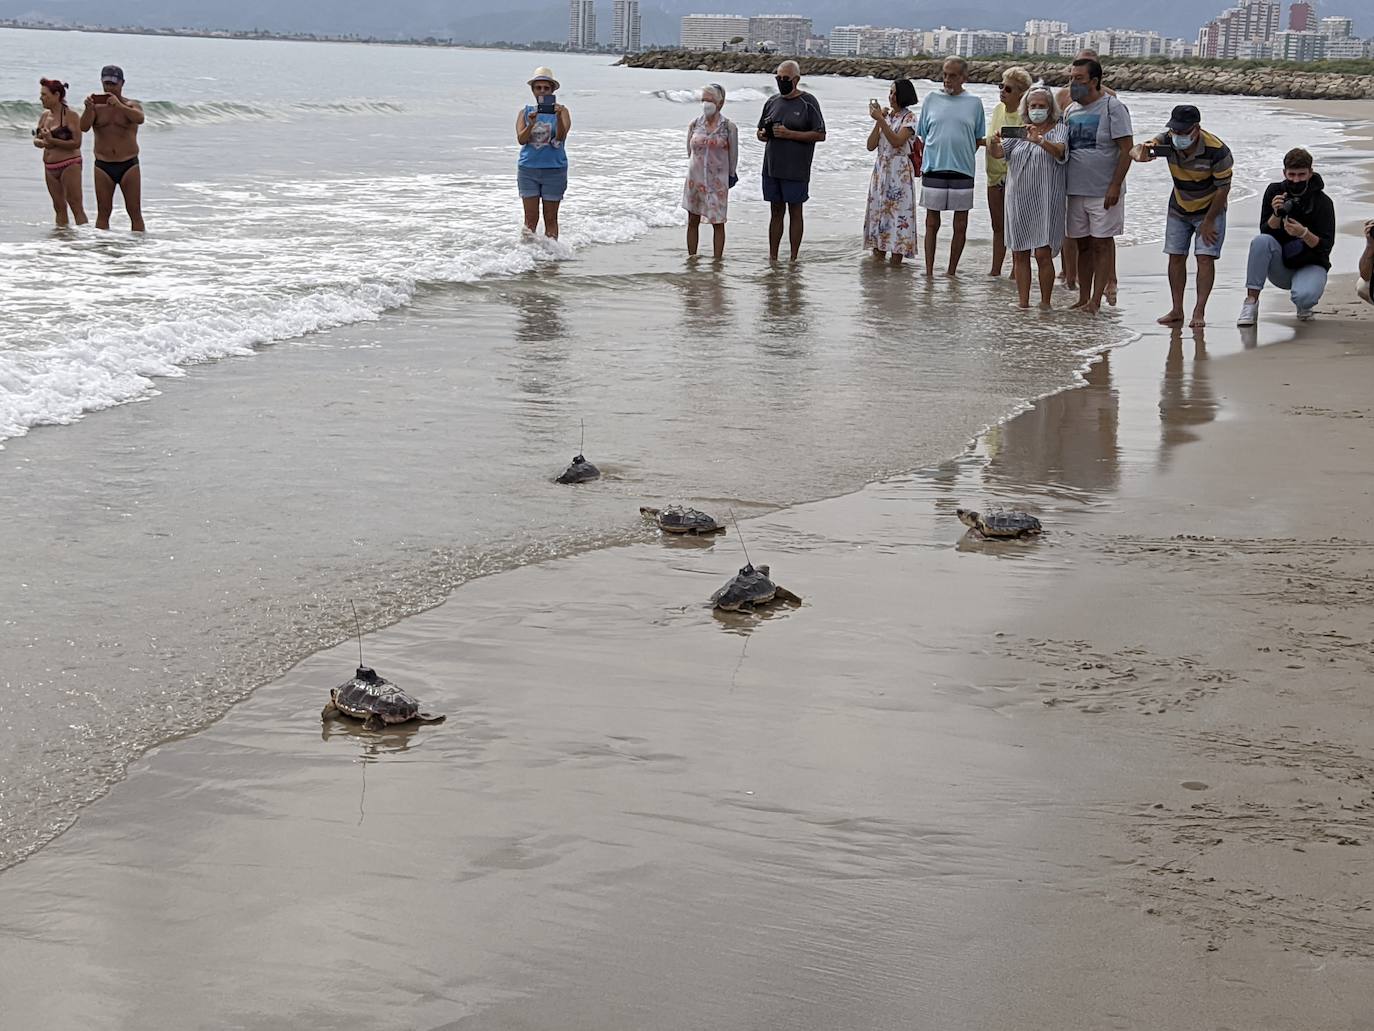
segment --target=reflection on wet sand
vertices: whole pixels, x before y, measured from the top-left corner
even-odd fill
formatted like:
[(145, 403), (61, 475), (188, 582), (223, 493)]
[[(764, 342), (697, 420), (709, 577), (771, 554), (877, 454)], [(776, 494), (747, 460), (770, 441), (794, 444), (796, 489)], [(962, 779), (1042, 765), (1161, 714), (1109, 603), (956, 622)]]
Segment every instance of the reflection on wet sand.
[(1111, 353), (1104, 353), (1087, 371), (1084, 385), (1037, 401), (1032, 408), (989, 432), (986, 439), (988, 462), (986, 474), (990, 480), (1009, 485), (1035, 486), (1054, 492), (1058, 488), (1097, 494), (1115, 489), (1119, 480), (1119, 398), (1111, 377)]
[(1208, 377), (1208, 358), (1204, 333), (1200, 328), (1191, 332), (1192, 360), (1185, 362), (1185, 346), (1183, 330), (1176, 327), (1171, 333), (1160, 393), (1159, 411), (1161, 423), (1161, 465), (1167, 465), (1172, 449), (1179, 444), (1197, 439), (1197, 428), (1215, 420), (1219, 407)]
[(714, 261), (692, 265), (686, 275), (676, 280), (681, 299), (684, 325), (700, 336), (714, 338), (733, 329), (733, 317), (727, 285), (724, 281), (722, 263)]

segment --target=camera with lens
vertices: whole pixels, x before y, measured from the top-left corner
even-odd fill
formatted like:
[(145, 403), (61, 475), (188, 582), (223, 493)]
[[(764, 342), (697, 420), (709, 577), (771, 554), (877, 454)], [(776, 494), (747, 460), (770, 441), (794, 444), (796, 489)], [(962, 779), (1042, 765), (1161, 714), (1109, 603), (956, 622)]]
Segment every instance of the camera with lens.
[(1300, 210), (1300, 199), (1292, 195), (1285, 194), (1278, 211), (1280, 218), (1290, 218)]

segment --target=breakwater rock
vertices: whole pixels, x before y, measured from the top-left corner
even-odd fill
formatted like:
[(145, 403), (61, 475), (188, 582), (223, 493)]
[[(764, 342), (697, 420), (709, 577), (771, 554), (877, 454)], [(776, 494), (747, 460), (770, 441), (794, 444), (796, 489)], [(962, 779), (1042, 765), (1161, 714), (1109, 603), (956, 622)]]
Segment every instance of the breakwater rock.
[[(1147, 92), (1232, 95), (1302, 99), (1374, 99), (1374, 75), (1331, 72), (1312, 66), (1277, 65), (1254, 67), (1218, 62), (1214, 64), (1110, 61), (1105, 68), (1105, 84), (1116, 90)], [(771, 75), (780, 59), (777, 55), (671, 50), (628, 55), (620, 63), (631, 67)], [(811, 58), (802, 59), (806, 76), (833, 75), (891, 80), (898, 78), (940, 80), (941, 59)], [(1003, 70), (1016, 64), (1027, 69), (1034, 78), (1056, 86), (1067, 83), (1067, 59), (1048, 61), (1028, 55), (1025, 60), (973, 60), (969, 62), (970, 82), (1000, 83)]]

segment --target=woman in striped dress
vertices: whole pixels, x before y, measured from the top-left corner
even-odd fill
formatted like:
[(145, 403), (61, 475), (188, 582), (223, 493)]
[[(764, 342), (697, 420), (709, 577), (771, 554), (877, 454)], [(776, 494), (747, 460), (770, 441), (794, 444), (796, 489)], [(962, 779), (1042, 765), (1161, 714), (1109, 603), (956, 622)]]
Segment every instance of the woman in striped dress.
[(1020, 112), (1025, 138), (994, 136), (989, 142), (989, 154), (995, 158), (1006, 157), (1008, 167), (1005, 203), (1005, 233), (1007, 249), (1011, 250), (1020, 308), (1028, 309), (1031, 283), (1030, 259), (1033, 252), (1038, 268), (1042, 309), (1050, 309), (1055, 280), (1054, 257), (1060, 250), (1065, 233), (1067, 137), (1056, 98), (1051, 90), (1039, 84), (1022, 96)]

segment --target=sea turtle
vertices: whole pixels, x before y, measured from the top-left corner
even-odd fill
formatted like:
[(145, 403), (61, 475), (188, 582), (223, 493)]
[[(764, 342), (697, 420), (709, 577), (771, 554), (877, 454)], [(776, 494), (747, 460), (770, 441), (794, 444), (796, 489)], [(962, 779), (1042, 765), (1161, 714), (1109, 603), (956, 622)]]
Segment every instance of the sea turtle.
[(956, 512), (957, 517), (967, 526), (971, 528), (984, 538), (997, 539), (1020, 538), (1042, 533), (1041, 523), (1036, 517), (1020, 511), (981, 513), (977, 511), (958, 508)]
[(600, 470), (579, 453), (572, 460), (571, 464), (557, 477), (556, 482), (567, 484), (580, 483), (599, 479), (601, 475)]
[(363, 721), (363, 726), (370, 730), (379, 730), (388, 725), (417, 721), (425, 723), (442, 722), (447, 717), (420, 712), (420, 701), (380, 676), (371, 668), (359, 665), (353, 678), (331, 691), (329, 701), (321, 712), (322, 721), (345, 715)]
[(730, 611), (755, 608), (778, 600), (800, 605), (802, 598), (773, 583), (769, 577), (769, 566), (746, 564), (731, 581), (714, 593), (710, 599), (715, 608)]
[(709, 515), (693, 508), (687, 508), (677, 505), (672, 505), (664, 509), (647, 506), (640, 506), (641, 514), (654, 520), (662, 531), (673, 534), (689, 534), (693, 535), (712, 534), (724, 531), (725, 526)]

